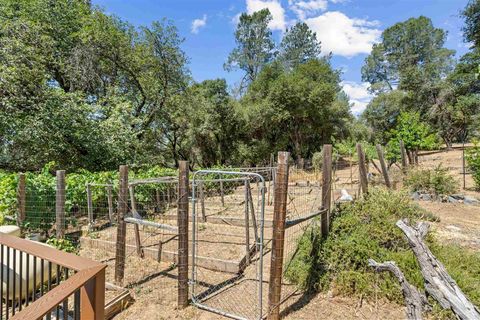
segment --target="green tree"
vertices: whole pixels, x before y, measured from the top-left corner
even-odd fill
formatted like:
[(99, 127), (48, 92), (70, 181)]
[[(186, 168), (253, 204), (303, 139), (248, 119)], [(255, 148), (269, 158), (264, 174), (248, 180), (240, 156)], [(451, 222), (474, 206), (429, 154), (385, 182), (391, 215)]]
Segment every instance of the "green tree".
[(320, 43), (317, 39), (316, 33), (311, 30), (305, 22), (299, 22), (289, 29), (287, 29), (285, 34), (281, 41), (279, 53), (279, 60), (289, 69), (295, 68), (299, 64), (303, 63), (309, 60), (317, 58), (321, 52), (321, 47)]
[(295, 157), (309, 157), (325, 143), (330, 142), (332, 137), (337, 137), (346, 131), (347, 124), (352, 118), (348, 102), (341, 94), (339, 73), (332, 68), (328, 59), (314, 59), (299, 65), (290, 72), (286, 71), (276, 63), (266, 67), (252, 84), (241, 102), (243, 115), (246, 123), (248, 140), (243, 150), (248, 161), (259, 162), (268, 158), (270, 153), (283, 149), (292, 151)]
[(446, 33), (441, 29), (434, 27), (430, 19), (423, 16), (418, 18), (411, 18), (403, 22), (398, 23), (386, 29), (382, 34), (382, 42), (374, 45), (371, 53), (366, 59), (362, 71), (362, 80), (370, 82), (372, 91), (377, 92), (391, 91), (396, 87), (401, 90), (411, 91), (416, 94), (409, 95), (406, 101), (407, 105), (411, 110), (420, 111), (423, 116), (434, 102), (439, 89), (438, 84), (452, 69), (454, 51), (443, 47), (446, 39)]
[(374, 139), (382, 143), (386, 143), (389, 139), (388, 132), (396, 126), (397, 122), (397, 118), (404, 108), (403, 100), (407, 94), (403, 91), (399, 90), (394, 90), (389, 92), (383, 92), (374, 97), (367, 106), (361, 117), (372, 130), (374, 134)]
[(247, 85), (255, 80), (263, 67), (273, 59), (275, 44), (272, 38), (272, 34), (268, 27), (268, 23), (273, 19), (268, 9), (264, 9), (249, 15), (246, 13), (241, 13), (235, 34), (236, 46), (229, 55), (228, 59), (224, 66), (227, 71), (238, 69), (244, 70), (245, 74), (241, 81), (240, 86), (241, 90), (245, 89)]
[(466, 8), (462, 11), (462, 15), (465, 21), (465, 25), (463, 27), (464, 37), (467, 42), (472, 42), (476, 48), (480, 48), (480, 0), (470, 0), (467, 5)]

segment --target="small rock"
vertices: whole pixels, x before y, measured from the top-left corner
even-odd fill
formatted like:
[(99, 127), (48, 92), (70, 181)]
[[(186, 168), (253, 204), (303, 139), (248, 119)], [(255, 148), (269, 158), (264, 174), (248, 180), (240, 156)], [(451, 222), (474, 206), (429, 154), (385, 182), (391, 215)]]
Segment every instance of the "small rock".
[(462, 230), (462, 229), (453, 225), (449, 225), (444, 228), (451, 230), (452, 231), (458, 232)]
[(459, 200), (452, 196), (448, 196), (447, 198), (447, 202), (452, 203), (458, 203), (459, 201)]
[(411, 194), (411, 198), (414, 200), (419, 200), (420, 198), (420, 194), (418, 192), (414, 192)]
[(457, 200), (463, 200), (465, 197), (465, 195), (461, 194), (453, 194), (449, 196)]
[(465, 204), (470, 205), (480, 205), (480, 201), (472, 197), (466, 196), (465, 195), (464, 202)]
[(422, 200), (426, 201), (430, 201), (432, 200), (432, 196), (429, 194), (422, 194), (421, 197)]

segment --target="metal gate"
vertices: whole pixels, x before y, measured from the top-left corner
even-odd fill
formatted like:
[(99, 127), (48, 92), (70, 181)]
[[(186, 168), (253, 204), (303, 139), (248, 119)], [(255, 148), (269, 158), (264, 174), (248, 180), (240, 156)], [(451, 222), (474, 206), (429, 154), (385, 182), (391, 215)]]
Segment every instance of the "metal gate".
[(256, 168), (258, 172), (203, 170), (195, 172), (192, 179), (192, 240), (191, 244), (192, 262), (190, 285), (191, 299), (193, 304), (203, 309), (236, 319), (261, 319), (266, 312), (268, 295), (267, 269), (263, 262), (265, 248), (264, 237), (265, 193), (265, 177), (271, 176), (271, 171), (262, 172), (261, 168)]

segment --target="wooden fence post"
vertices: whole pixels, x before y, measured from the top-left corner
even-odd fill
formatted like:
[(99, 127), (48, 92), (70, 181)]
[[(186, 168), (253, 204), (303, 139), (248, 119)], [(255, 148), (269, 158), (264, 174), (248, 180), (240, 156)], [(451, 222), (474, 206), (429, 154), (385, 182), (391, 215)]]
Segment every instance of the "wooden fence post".
[(113, 201), (112, 186), (107, 186), (107, 193), (108, 209), (110, 224), (114, 223), (113, 222)]
[(126, 224), (124, 220), (125, 216), (128, 211), (128, 166), (122, 165), (119, 169), (119, 186), (118, 199), (117, 222), (116, 254), (115, 259), (115, 282), (122, 284), (124, 277), (125, 262), (126, 240)]
[(281, 297), (281, 292), (283, 269), (284, 241), (285, 233), (285, 225), (287, 205), (288, 181), (289, 167), (288, 169), (289, 157), (289, 152), (279, 152), (276, 177), (274, 189), (275, 194), (274, 203), (273, 231), (270, 274), (269, 291), (268, 320), (278, 320)]
[(188, 228), (189, 224), (188, 220), (189, 200), (189, 166), (188, 161), (180, 161), (179, 164), (178, 200), (177, 211), (178, 239), (178, 299), (177, 304), (179, 308), (185, 308), (188, 304), (188, 261), (189, 257), (188, 248)]
[(332, 145), (328, 144), (323, 147), (322, 181), (322, 207), (328, 211), (321, 216), (321, 228), (322, 236), (326, 237), (328, 234), (330, 223), (331, 200), (332, 196)]
[(56, 238), (63, 238), (65, 234), (65, 176), (65, 170), (57, 170), (56, 173)]
[(87, 195), (87, 206), (88, 222), (88, 226), (89, 230), (91, 230), (93, 225), (93, 203), (91, 185), (89, 184), (88, 183), (86, 187)]
[(406, 173), (408, 165), (407, 160), (407, 153), (404, 144), (403, 140), (400, 140), (400, 147), (401, 157), (402, 167), (403, 173)]
[(80, 290), (80, 307), (81, 311), (80, 316), (80, 320), (101, 320), (105, 319), (105, 269), (97, 274), (95, 278), (89, 280)]
[(363, 151), (362, 145), (358, 142), (356, 146), (358, 155), (359, 173), (360, 183), (363, 195), (368, 193), (368, 182), (367, 169), (365, 163), (365, 155)]
[(24, 173), (20, 173), (18, 179), (17, 200), (18, 211), (17, 216), (17, 224), (20, 228), (25, 220), (26, 214), (26, 178)]
[[(139, 225), (138, 224), (134, 224), (134, 231), (136, 247), (137, 254), (140, 258), (144, 258), (144, 252), (141, 243), (141, 241), (139, 229)], [(135, 193), (135, 188), (132, 184), (129, 188), (130, 199), (131, 207), (132, 214), (134, 218), (138, 218), (138, 213), (136, 204)]]
[(392, 187), (388, 171), (385, 161), (384, 157), (384, 153), (381, 145), (379, 144), (376, 145), (377, 152), (379, 159), (383, 176), (384, 176), (385, 183), (388, 189), (389, 188), (390, 189)]

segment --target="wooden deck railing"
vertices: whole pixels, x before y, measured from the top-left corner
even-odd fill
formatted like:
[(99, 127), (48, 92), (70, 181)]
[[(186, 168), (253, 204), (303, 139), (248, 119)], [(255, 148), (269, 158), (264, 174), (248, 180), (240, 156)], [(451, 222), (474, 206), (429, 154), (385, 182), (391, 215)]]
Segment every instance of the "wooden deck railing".
[(105, 294), (105, 265), (76, 255), (64, 252), (36, 242), (15, 237), (0, 233), (0, 297), (2, 297), (0, 304), (0, 319), (25, 320), (47, 319), (104, 320)]

